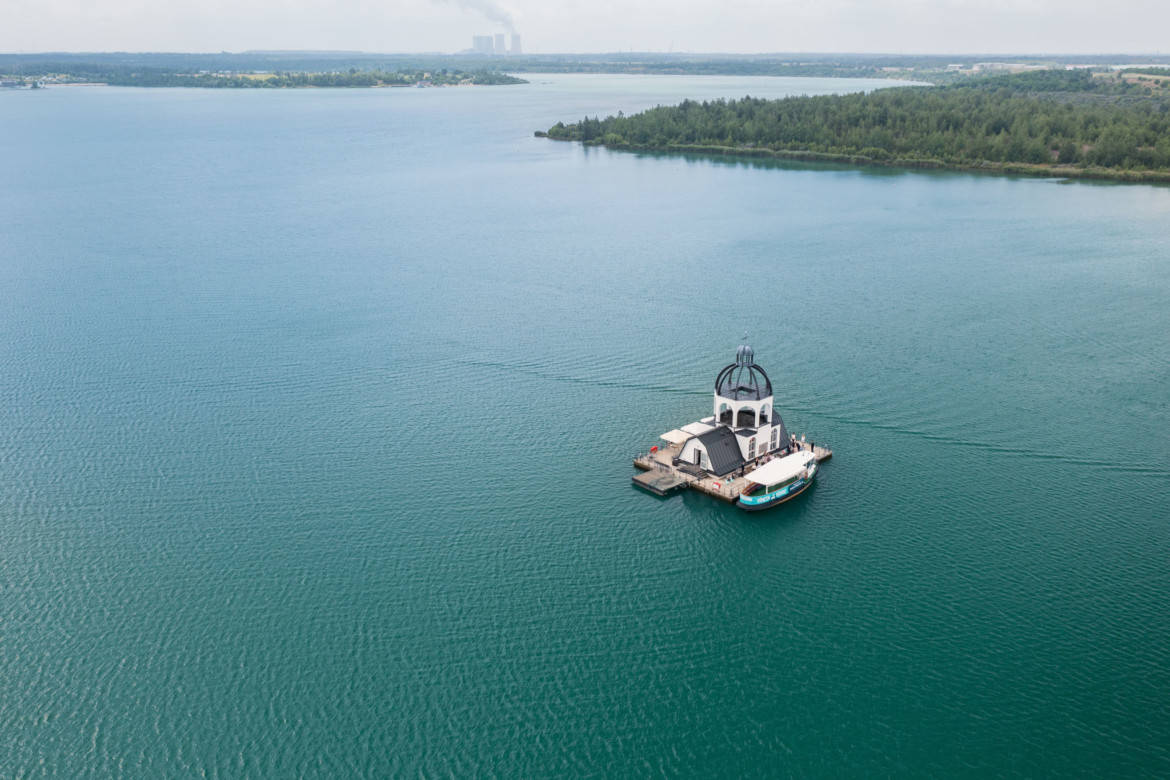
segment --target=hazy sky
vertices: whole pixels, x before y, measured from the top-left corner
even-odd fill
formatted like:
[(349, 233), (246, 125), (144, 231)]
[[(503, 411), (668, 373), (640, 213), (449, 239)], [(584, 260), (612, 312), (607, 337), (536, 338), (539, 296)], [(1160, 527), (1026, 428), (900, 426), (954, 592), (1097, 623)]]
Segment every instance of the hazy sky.
[(1170, 53), (1170, 0), (813, 0), (454, 0), (0, 0), (0, 51), (97, 50), (156, 51), (237, 51), (247, 49), (357, 49), (376, 52), (456, 51), (469, 46), (471, 34), (504, 31), (503, 20), (512, 19), (528, 52), (614, 51), (619, 50), (724, 52), (841, 51), (913, 53), (984, 52), (1163, 52)]

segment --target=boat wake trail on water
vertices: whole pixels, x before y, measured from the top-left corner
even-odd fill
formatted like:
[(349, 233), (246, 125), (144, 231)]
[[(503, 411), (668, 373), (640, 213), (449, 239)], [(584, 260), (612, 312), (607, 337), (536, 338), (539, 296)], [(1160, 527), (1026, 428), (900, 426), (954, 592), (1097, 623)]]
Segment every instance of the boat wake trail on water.
[(836, 414), (824, 412), (809, 408), (788, 406), (792, 410), (811, 416), (918, 438), (947, 445), (1001, 454), (1068, 463), (1076, 465), (1097, 468), (1107, 471), (1170, 478), (1170, 470), (1160, 466), (1126, 463), (1073, 456), (1021, 447), (1013, 447), (963, 439), (929, 432)]
[[(800, 414), (921, 439), (950, 446), (1005, 455), (1060, 462), (1118, 473), (1170, 478), (1170, 469), (1155, 465), (1127, 463), (1075, 456), (1023, 447), (1015, 447), (965, 439), (820, 410), (809, 407), (784, 404), (783, 408)], [(550, 381), (592, 386), (609, 389), (623, 389), (675, 395), (708, 397), (711, 392), (645, 383), (635, 383), (609, 379), (593, 379), (562, 372), (551, 371), (536, 364), (481, 360), (458, 360), (461, 365), (512, 373), (520, 373)]]
[(618, 380), (596, 379), (584, 378), (562, 373), (558, 373), (535, 367), (531, 364), (510, 363), (476, 360), (460, 360), (460, 364), (474, 367), (489, 368), (512, 373), (521, 373), (551, 381), (587, 385), (612, 389), (626, 389), (678, 395), (707, 396), (709, 392), (659, 385), (627, 382)]

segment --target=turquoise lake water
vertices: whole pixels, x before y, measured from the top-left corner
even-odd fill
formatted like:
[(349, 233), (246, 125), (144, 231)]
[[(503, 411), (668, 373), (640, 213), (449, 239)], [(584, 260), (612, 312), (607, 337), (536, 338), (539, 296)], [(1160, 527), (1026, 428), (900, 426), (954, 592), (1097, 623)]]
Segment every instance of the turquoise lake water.
[[(1170, 188), (614, 153), (531, 137), (554, 122), (694, 98), (856, 90), (874, 83), (817, 80), (556, 75), (515, 87), (417, 90), (226, 91), (63, 88), (0, 95), (0, 776), (621, 776), (1169, 776), (1170, 746)], [(710, 414), (712, 382), (747, 330), (788, 427), (836, 450), (811, 492), (774, 511), (749, 514), (696, 493), (660, 501), (631, 487), (632, 457), (669, 429)]]

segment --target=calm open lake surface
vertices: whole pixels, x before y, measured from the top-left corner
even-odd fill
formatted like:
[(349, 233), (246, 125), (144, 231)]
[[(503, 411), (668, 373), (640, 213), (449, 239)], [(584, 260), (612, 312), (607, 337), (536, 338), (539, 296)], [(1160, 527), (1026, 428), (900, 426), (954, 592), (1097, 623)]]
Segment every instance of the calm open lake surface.
[[(60, 776), (627, 775), (1163, 775), (1170, 767), (1170, 188), (641, 156), (536, 139), (531, 132), (560, 121), (694, 98), (858, 90), (873, 81), (557, 75), (512, 88), (265, 91), (66, 89), (0, 94), (0, 774)], [(659, 501), (630, 487), (631, 458), (667, 430), (711, 413), (711, 385), (747, 330), (788, 427), (836, 449), (814, 490), (780, 509), (751, 515), (696, 493)]]

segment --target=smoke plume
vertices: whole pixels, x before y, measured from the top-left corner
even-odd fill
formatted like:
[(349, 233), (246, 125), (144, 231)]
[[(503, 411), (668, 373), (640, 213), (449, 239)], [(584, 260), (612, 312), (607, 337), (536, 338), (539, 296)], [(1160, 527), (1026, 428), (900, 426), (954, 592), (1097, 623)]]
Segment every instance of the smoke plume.
[(512, 14), (492, 0), (432, 0), (433, 2), (454, 4), (464, 9), (477, 12), (487, 19), (503, 26), (511, 33), (515, 31)]

